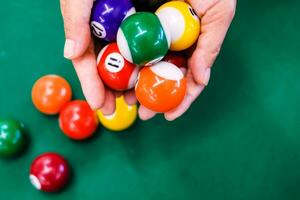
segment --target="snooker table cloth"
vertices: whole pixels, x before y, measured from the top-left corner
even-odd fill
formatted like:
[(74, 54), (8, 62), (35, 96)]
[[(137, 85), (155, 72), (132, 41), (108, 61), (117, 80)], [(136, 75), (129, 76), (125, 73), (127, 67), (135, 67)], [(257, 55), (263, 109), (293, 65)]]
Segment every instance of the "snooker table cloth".
[[(0, 8), (0, 118), (14, 118), (24, 122), (31, 143), (23, 154), (14, 159), (0, 159), (0, 200), (69, 199), (75, 200), (110, 199), (146, 200), (157, 199), (170, 200), (191, 199), (214, 200), (300, 200), (300, 89), (299, 80), (300, 68), (299, 51), (300, 45), (299, 40), (300, 30), (299, 15), (300, 1), (294, 0), (281, 1), (277, 0), (242, 0), (238, 2), (236, 15), (223, 46), (221, 53), (214, 66), (210, 84), (184, 116), (174, 122), (167, 122), (160, 116), (146, 122), (139, 121), (129, 130), (119, 133), (112, 133), (101, 127), (92, 139), (84, 142), (74, 142), (65, 137), (59, 130), (57, 118), (42, 115), (32, 105), (30, 95), (32, 86), (36, 79), (46, 74), (60, 74), (72, 84), (75, 99), (83, 98), (78, 80), (70, 62), (63, 58), (64, 33), (58, 1), (20, 0), (16, 1), (2, 1)], [(50, 151), (58, 152), (67, 158), (72, 168), (72, 178), (70, 183), (63, 191), (53, 194), (42, 193), (33, 188), (28, 179), (30, 162), (38, 155)]]

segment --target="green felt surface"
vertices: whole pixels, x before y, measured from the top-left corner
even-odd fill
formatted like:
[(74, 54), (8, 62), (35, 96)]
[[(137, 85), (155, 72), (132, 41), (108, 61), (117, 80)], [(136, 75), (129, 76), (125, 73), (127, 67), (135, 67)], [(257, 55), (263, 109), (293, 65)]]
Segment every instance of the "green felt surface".
[[(169, 123), (158, 117), (147, 122), (138, 121), (134, 127), (129, 130), (119, 134), (108, 132), (101, 128), (92, 140), (80, 143), (68, 140), (59, 130), (56, 117), (46, 117), (36, 111), (32, 106), (30, 96), (31, 87), (36, 79), (45, 74), (56, 73), (65, 77), (72, 83), (75, 98), (82, 98), (80, 86), (70, 62), (63, 58), (64, 36), (58, 1), (20, 0), (16, 1), (1, 1), (0, 14), (0, 117), (11, 117), (21, 120), (26, 126), (31, 141), (27, 151), (16, 159), (0, 159), (0, 200), (47, 199), (75, 200), (90, 199), (120, 199), (141, 200), (160, 199), (175, 200), (179, 199), (226, 200), (300, 200), (300, 194), (300, 92), (299, 77), (300, 73), (299, 42), (300, 30), (299, 15), (300, 1), (294, 0), (281, 1), (277, 0), (242, 0), (238, 2), (237, 13), (221, 53), (214, 67), (210, 84), (198, 100), (184, 116), (175, 122)], [(70, 185), (63, 191), (57, 194), (45, 194), (35, 190), (28, 181), (28, 171), (32, 158), (46, 151), (59, 152), (67, 158), (72, 166), (74, 175)]]

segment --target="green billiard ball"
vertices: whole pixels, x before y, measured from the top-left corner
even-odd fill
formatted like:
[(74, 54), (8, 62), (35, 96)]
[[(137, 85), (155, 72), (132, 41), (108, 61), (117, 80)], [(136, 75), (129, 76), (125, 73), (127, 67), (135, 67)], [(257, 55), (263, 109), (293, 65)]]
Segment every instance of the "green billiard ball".
[(25, 137), (23, 127), (23, 125), (19, 122), (15, 120), (0, 120), (0, 156), (12, 156), (17, 154), (22, 150), (25, 145)]
[(153, 64), (161, 60), (166, 54), (170, 46), (170, 34), (168, 30), (161, 24), (159, 18), (154, 14), (147, 12), (139, 12), (130, 16), (124, 20), (119, 29), (117, 36), (117, 41), (118, 47), (121, 53), (129, 62), (134, 63), (138, 65), (148, 65)]

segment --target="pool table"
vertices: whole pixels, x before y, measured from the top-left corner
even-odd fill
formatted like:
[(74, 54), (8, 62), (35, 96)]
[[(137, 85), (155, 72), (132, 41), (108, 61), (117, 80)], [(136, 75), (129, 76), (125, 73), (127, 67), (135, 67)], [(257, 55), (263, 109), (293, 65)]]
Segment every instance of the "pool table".
[[(0, 118), (12, 118), (23, 121), (30, 142), (24, 152), (17, 157), (9, 159), (0, 159), (0, 200), (21, 200), (47, 199), (67, 200), (91, 200), (95, 199), (112, 200), (181, 200), (185, 199), (218, 200), (300, 200), (300, 90), (299, 77), (300, 73), (299, 44), (300, 29), (299, 16), (300, 0), (280, 0), (243, 0), (238, 2), (236, 15), (223, 46), (221, 53), (213, 67), (212, 77), (209, 85), (184, 116), (173, 122), (166, 122), (161, 115), (145, 122), (138, 120), (134, 126), (127, 130), (119, 133), (110, 132), (100, 126), (93, 139), (82, 142), (75, 142), (64, 136), (59, 129), (57, 116), (46, 116), (38, 112), (32, 104), (30, 95), (32, 86), (36, 79), (46, 74), (58, 74), (66, 78), (72, 86), (75, 99), (83, 99), (80, 85), (70, 61), (63, 58), (64, 33), (62, 20), (58, 1), (19, 0), (1, 2), (0, 10)], [(29, 182), (29, 168), (33, 158), (45, 152), (56, 152), (64, 156), (69, 162), (72, 168), (72, 177), (69, 185), (61, 192), (50, 194), (37, 191)]]

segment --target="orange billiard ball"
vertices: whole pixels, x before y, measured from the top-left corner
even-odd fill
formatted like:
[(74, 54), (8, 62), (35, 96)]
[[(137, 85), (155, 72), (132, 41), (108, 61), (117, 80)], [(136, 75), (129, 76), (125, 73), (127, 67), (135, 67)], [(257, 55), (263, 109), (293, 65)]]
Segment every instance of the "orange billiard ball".
[(150, 67), (145, 67), (141, 70), (139, 74), (138, 79), (135, 90), (136, 92), (136, 96), (140, 104), (151, 110), (156, 112), (163, 113), (167, 112), (177, 107), (183, 100), (185, 96), (186, 92), (186, 80), (182, 72), (178, 67), (171, 63), (166, 62), (162, 61)]
[(37, 80), (32, 89), (32, 101), (35, 107), (41, 112), (45, 114), (52, 115), (58, 114), (63, 106), (72, 99), (72, 92), (71, 87), (67, 81), (62, 77), (57, 75), (46, 75)]

